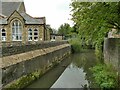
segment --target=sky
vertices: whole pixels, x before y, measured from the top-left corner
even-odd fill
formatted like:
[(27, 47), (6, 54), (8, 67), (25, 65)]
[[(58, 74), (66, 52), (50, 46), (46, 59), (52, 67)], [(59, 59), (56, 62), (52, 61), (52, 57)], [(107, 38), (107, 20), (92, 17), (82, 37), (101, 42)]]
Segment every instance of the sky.
[(45, 15), (46, 19), (46, 23), (49, 24), (50, 24), (51, 27), (55, 29), (58, 29), (59, 28), (61, 24), (68, 23), (69, 23), (72, 27), (73, 23), (70, 19), (71, 18), (70, 13), (71, 9), (69, 7), (70, 2), (71, 4), (71, 0), (24, 0), (26, 11), (28, 14), (34, 17), (44, 17)]

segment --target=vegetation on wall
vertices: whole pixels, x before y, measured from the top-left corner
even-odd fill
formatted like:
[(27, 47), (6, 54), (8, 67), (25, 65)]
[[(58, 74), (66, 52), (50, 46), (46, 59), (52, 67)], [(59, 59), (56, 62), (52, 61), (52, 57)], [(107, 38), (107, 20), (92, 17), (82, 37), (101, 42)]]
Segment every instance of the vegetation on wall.
[(78, 34), (82, 40), (83, 38), (84, 40), (87, 45), (91, 45), (90, 44), (94, 47), (95, 47), (96, 51), (96, 53), (99, 57), (100, 59), (102, 54), (101, 52), (104, 39), (105, 36), (107, 36), (107, 33), (113, 28), (117, 29), (119, 32), (120, 28), (120, 2), (78, 2), (78, 0), (72, 0), (71, 5), (70, 4), (72, 11), (71, 9), (72, 13), (72, 20), (73, 20), (75, 25), (73, 26), (76, 28), (76, 32), (78, 32)]
[(93, 74), (93, 76), (97, 85), (101, 88), (108, 89), (113, 88), (117, 88), (118, 86), (118, 81), (117, 80), (118, 76), (116, 72), (114, 70), (111, 65), (106, 65), (100, 64), (95, 66), (91, 68), (90, 68)]

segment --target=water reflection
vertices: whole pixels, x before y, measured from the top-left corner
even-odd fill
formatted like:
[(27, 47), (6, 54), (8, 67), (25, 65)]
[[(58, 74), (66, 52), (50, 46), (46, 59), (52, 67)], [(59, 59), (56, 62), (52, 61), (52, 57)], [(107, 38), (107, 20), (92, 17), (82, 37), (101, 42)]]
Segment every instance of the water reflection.
[(54, 84), (51, 88), (81, 88), (85, 85), (89, 86), (88, 85), (88, 81), (84, 79), (86, 78), (85, 77), (86, 73), (84, 73), (82, 68), (78, 68), (73, 64), (71, 63), (65, 70), (61, 76), (59, 78)]
[(68, 66), (59, 78), (53, 85), (51, 88), (80, 88), (87, 87), (91, 87), (91, 78), (92, 80), (91, 76), (92, 76), (90, 71), (89, 68), (95, 65), (96, 61), (96, 59), (93, 51), (89, 51), (84, 53), (78, 54), (73, 54), (70, 59), (72, 60), (71, 64)]
[[(69, 90), (67, 89), (73, 88), (77, 88), (75, 89), (79, 88), (88, 87), (93, 87), (91, 82), (92, 80), (92, 75), (89, 69), (89, 68), (94, 66), (96, 63), (97, 62), (94, 54), (94, 51), (90, 50), (83, 53), (73, 54), (72, 55), (61, 62), (60, 65), (59, 65), (51, 70), (38, 80), (33, 83), (27, 87), (25, 88), (50, 88), (51, 86), (51, 90), (53, 88), (63, 88)], [(66, 67), (67, 65), (67, 69)]]

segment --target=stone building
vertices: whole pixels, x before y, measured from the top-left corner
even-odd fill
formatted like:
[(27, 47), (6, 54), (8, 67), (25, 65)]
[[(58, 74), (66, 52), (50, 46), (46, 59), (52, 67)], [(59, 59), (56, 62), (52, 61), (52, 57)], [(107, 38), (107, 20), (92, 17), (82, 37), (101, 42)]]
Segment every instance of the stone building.
[(33, 17), (27, 14), (26, 11), (24, 3), (22, 0), (4, 0), (0, 1), (0, 3), (2, 7), (0, 9), (0, 39), (1, 41), (6, 43), (17, 42), (23, 43), (32, 42), (39, 42), (43, 41), (50, 40), (50, 36), (49, 31), (46, 26), (46, 21), (45, 17)]
[(64, 40), (64, 35), (60, 34), (50, 34), (50, 37), (51, 41), (60, 41)]

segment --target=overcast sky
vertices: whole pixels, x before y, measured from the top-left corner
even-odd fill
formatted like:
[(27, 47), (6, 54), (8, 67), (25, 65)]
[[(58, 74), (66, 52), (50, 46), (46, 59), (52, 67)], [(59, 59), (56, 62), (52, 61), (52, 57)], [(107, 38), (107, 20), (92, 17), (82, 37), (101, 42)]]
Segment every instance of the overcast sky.
[(46, 21), (48, 25), (49, 23), (53, 29), (54, 28), (57, 29), (60, 25), (64, 23), (68, 23), (72, 25), (72, 21), (68, 19), (70, 19), (72, 17), (68, 14), (70, 14), (70, 10), (69, 5), (71, 1), (72, 0), (24, 0), (25, 5), (27, 13), (32, 16), (35, 17), (41, 17), (45, 16), (46, 17)]

